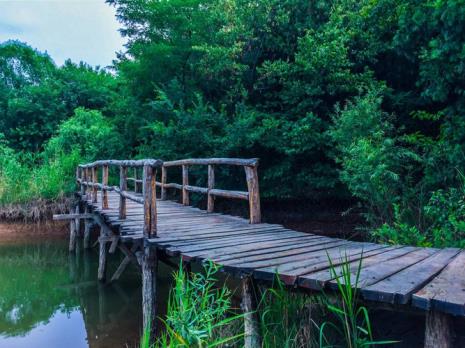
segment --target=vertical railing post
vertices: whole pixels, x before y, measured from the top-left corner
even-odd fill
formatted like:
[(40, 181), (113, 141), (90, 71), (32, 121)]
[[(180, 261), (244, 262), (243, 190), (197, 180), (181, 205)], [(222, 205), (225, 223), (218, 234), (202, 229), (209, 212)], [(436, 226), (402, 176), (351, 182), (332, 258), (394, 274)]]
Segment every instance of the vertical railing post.
[(87, 166), (85, 169), (85, 173), (86, 189), (86, 200), (89, 200), (90, 196), (91, 188), (89, 185), (90, 179), (90, 170)]
[(163, 166), (162, 168), (161, 177), (161, 200), (165, 200), (167, 199), (166, 188), (165, 186), (167, 182), (167, 168)]
[(126, 217), (126, 198), (121, 194), (125, 191), (127, 191), (127, 167), (123, 166), (120, 166), (120, 184), (119, 188), (121, 192), (120, 191), (119, 199), (120, 197), (119, 204), (119, 219), (125, 219)]
[(149, 165), (144, 165), (143, 172), (143, 186), (144, 208), (144, 227), (143, 229), (144, 237), (149, 238), (156, 237), (157, 233), (157, 218), (156, 195), (156, 169)]
[(214, 210), (214, 197), (211, 193), (210, 195), (210, 190), (214, 189), (215, 181), (215, 175), (214, 166), (212, 165), (208, 165), (208, 191), (207, 208), (207, 212), (213, 212)]
[(189, 192), (186, 188), (189, 184), (188, 176), (188, 172), (189, 170), (187, 165), (182, 165), (182, 204), (185, 205), (189, 205)]
[(98, 181), (97, 172), (98, 171), (98, 167), (97, 166), (93, 166), (92, 169), (92, 183), (94, 184), (92, 187), (92, 202), (95, 203), (97, 202), (97, 198), (98, 190), (97, 186), (95, 185)]
[(137, 167), (134, 167), (133, 173), (134, 181), (133, 180), (134, 184), (134, 193), (137, 193), (138, 191), (138, 186), (137, 179), (138, 181), (137, 172)]
[(81, 197), (84, 198), (85, 194), (85, 185), (83, 183), (85, 180), (85, 169), (81, 167), (79, 167), (80, 169), (80, 181), (81, 179), (80, 189)]
[(102, 198), (102, 209), (108, 209), (108, 193), (105, 187), (108, 185), (109, 168), (108, 165), (103, 165), (102, 170), (102, 192), (101, 190)]
[(258, 179), (257, 166), (248, 167), (250, 166), (244, 166), (245, 171), (248, 189), (249, 198), (250, 224), (256, 224), (261, 222), (261, 215), (260, 200)]

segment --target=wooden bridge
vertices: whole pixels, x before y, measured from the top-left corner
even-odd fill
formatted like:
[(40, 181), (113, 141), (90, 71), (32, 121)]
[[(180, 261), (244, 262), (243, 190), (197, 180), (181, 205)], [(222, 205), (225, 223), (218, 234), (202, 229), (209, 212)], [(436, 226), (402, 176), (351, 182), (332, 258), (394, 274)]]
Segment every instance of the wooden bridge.
[[(211, 260), (222, 266), (223, 270), (242, 279), (243, 308), (245, 312), (245, 341), (247, 347), (257, 347), (260, 341), (254, 309), (255, 301), (252, 290), (256, 281), (272, 281), (277, 274), (286, 285), (308, 291), (334, 290), (338, 284), (329, 269), (331, 260), (338, 275), (342, 263), (349, 262), (354, 272), (362, 258), (362, 268), (358, 285), (363, 300), (372, 303), (385, 303), (395, 310), (401, 308), (425, 311), (426, 320), (425, 347), (452, 347), (453, 316), (465, 316), (465, 251), (453, 248), (441, 249), (412, 247), (397, 245), (393, 246), (362, 242), (356, 242), (294, 231), (275, 224), (262, 223), (257, 169), (258, 159), (234, 159), (213, 158), (209, 159), (191, 159), (167, 162), (152, 159), (128, 161), (105, 160), (79, 166), (76, 172), (80, 201), (74, 214), (57, 216), (56, 219), (70, 219), (70, 251), (74, 250), (81, 219), (84, 219), (84, 246), (90, 247), (90, 227), (95, 222), (100, 228), (100, 258), (98, 274), (100, 280), (106, 280), (106, 255), (119, 250), (126, 256), (110, 280), (117, 280), (127, 265), (132, 262), (142, 268), (144, 325), (155, 317), (156, 299), (156, 276), (158, 260), (166, 260), (172, 256), (180, 256), (187, 268), (190, 263)], [(244, 167), (247, 191), (232, 191), (215, 188), (215, 167), (224, 165)], [(247, 200), (249, 205), (249, 220), (214, 212), (215, 197)], [(193, 166), (207, 166), (207, 188), (189, 185), (189, 169)], [(207, 211), (189, 206), (191, 192), (208, 195)], [(167, 171), (177, 169), (182, 172), (182, 183), (167, 183)], [(167, 200), (167, 189), (181, 190), (182, 203)], [(119, 185), (109, 185), (109, 170), (116, 166), (119, 173)], [(130, 169), (134, 176), (127, 177)], [(156, 180), (160, 172), (160, 181)]]

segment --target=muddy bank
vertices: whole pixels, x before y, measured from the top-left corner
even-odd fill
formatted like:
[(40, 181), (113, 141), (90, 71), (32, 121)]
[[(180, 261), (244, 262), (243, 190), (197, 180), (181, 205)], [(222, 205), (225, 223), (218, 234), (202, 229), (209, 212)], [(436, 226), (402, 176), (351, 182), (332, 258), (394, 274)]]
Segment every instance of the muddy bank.
[(68, 212), (74, 201), (74, 197), (62, 197), (52, 200), (39, 199), (26, 203), (7, 204), (0, 207), (0, 222), (15, 222), (32, 223), (45, 222), (52, 219), (52, 214), (59, 214)]
[(68, 238), (69, 227), (67, 222), (62, 222), (44, 221), (42, 222), (29, 223), (11, 222), (0, 222), (0, 243), (3, 244), (8, 243), (23, 242), (27, 240), (34, 240), (46, 238), (49, 239), (64, 239)]

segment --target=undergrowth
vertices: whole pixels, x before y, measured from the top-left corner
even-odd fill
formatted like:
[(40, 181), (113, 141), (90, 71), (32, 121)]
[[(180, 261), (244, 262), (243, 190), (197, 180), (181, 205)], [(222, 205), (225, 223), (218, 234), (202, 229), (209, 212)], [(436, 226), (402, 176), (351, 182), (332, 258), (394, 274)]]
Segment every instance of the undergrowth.
[[(311, 296), (293, 291), (285, 286), (280, 280), (278, 274), (272, 288), (262, 289), (257, 310), (262, 338), (262, 348), (322, 348), (337, 347), (360, 348), (395, 343), (391, 341), (375, 341), (368, 310), (358, 304), (358, 285), (361, 266), (361, 261), (356, 264), (357, 269), (351, 269), (354, 262), (350, 262), (345, 255), (336, 266), (328, 256), (330, 267), (328, 271), (337, 285), (336, 297), (325, 294)], [(207, 263), (204, 268), (204, 272), (188, 275), (181, 266), (174, 274), (175, 284), (170, 294), (167, 313), (163, 321), (165, 329), (161, 335), (154, 343), (150, 343), (150, 326), (144, 330), (139, 348), (192, 347), (243, 347), (243, 317), (233, 305), (232, 292), (224, 285), (218, 288), (216, 275), (219, 267), (212, 263)]]

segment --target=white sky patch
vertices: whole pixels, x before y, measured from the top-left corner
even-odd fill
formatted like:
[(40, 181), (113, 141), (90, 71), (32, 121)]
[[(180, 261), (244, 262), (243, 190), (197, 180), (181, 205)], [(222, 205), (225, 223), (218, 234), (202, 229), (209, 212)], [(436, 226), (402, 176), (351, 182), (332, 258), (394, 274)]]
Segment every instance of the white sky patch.
[(0, 42), (11, 40), (20, 40), (41, 51), (46, 51), (59, 66), (68, 58), (75, 62), (83, 61), (91, 65), (104, 67), (112, 64), (112, 60), (116, 57), (115, 52), (122, 50), (125, 41), (118, 32), (120, 26), (115, 17), (115, 9), (101, 0), (0, 0)]

